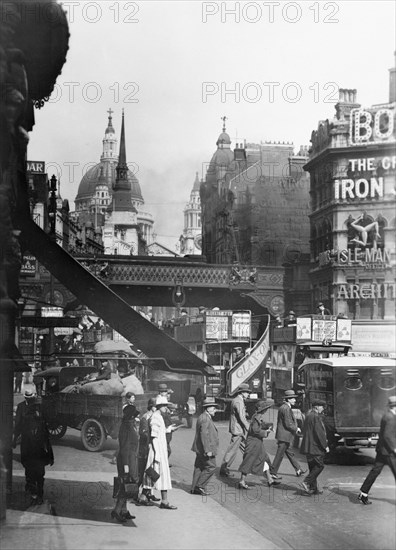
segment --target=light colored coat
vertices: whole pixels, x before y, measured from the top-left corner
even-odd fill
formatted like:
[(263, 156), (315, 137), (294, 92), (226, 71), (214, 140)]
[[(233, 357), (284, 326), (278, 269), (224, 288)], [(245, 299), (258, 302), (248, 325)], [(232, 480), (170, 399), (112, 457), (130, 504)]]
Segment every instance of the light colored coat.
[(229, 432), (233, 435), (246, 435), (249, 429), (249, 422), (246, 417), (246, 410), (244, 400), (241, 394), (239, 394), (231, 401), (231, 413), (229, 425)]

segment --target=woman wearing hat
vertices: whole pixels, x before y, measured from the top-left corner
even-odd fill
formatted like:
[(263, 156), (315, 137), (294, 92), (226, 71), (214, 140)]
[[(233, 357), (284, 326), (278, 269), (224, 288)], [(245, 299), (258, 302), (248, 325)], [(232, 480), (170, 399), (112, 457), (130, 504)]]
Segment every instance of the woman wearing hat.
[[(119, 477), (129, 477), (131, 481), (137, 483), (138, 481), (137, 455), (139, 440), (135, 419), (139, 416), (139, 412), (133, 404), (127, 404), (123, 410), (123, 416), (118, 436), (119, 444), (119, 450), (117, 456), (117, 469)], [(115, 508), (111, 513), (111, 516), (121, 523), (125, 523), (126, 520), (135, 518), (128, 512), (126, 504), (127, 500), (125, 493), (120, 492), (117, 497)]]
[(241, 473), (241, 477), (238, 488), (245, 489), (250, 489), (246, 482), (246, 477), (249, 473), (260, 476), (263, 475), (266, 477), (269, 486), (280, 483), (280, 481), (273, 479), (270, 473), (270, 469), (272, 466), (271, 461), (264, 447), (263, 440), (268, 437), (269, 432), (272, 428), (272, 424), (268, 424), (265, 419), (265, 412), (273, 405), (273, 401), (262, 401), (257, 402), (255, 412), (251, 420), (246, 442), (245, 450), (243, 460), (239, 468)]
[(168, 453), (166, 437), (166, 431), (173, 431), (173, 424), (166, 429), (164, 418), (169, 403), (163, 401), (157, 397), (156, 402), (156, 410), (153, 414), (149, 422), (150, 426), (150, 436), (151, 436), (148, 456), (146, 468), (153, 467), (159, 475), (158, 480), (154, 482), (145, 474), (143, 480), (143, 490), (148, 489), (151, 491), (154, 488), (161, 491), (161, 499), (160, 508), (173, 510), (178, 508), (169, 504), (167, 497), (167, 493), (172, 487), (168, 458)]
[[(141, 418), (139, 428), (139, 456), (138, 460), (139, 470), (139, 484), (142, 485), (143, 483), (144, 472), (146, 468), (149, 451), (151, 434), (150, 431), (150, 421), (153, 414), (156, 410), (156, 398), (149, 398), (147, 405), (147, 410)], [(143, 489), (142, 493), (139, 499), (139, 505), (149, 506), (153, 506), (153, 501), (157, 501), (161, 500), (152, 494), (151, 490), (146, 488), (147, 489)]]

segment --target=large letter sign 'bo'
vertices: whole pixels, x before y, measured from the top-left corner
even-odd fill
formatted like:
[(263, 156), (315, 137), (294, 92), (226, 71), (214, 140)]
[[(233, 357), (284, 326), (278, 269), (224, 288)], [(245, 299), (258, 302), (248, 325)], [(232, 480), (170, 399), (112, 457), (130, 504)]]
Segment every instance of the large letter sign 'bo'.
[(370, 142), (382, 142), (389, 139), (392, 135), (394, 130), (394, 126), (393, 111), (390, 109), (382, 108), (375, 112), (371, 112), (361, 109), (351, 109), (350, 126), (350, 138), (352, 144), (358, 144)]

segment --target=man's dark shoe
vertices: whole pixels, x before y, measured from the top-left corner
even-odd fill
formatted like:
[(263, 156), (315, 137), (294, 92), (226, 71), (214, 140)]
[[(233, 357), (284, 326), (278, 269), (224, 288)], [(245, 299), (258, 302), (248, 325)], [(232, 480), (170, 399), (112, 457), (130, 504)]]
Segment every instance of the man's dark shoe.
[(301, 469), (301, 468), (296, 471), (296, 476), (299, 477), (304, 474), (305, 474), (307, 470), (305, 469)]
[(154, 503), (149, 500), (145, 499), (138, 499), (135, 503), (136, 506), (154, 506)]
[(230, 475), (230, 471), (227, 469), (225, 469), (221, 468), (220, 471), (220, 476), (225, 477), (229, 477)]
[(368, 495), (364, 495), (361, 493), (358, 495), (358, 499), (362, 504), (366, 505), (370, 505), (373, 503), (368, 499)]
[(317, 495), (323, 494), (325, 492), (321, 489), (316, 489), (315, 491), (314, 489), (312, 494)]
[(307, 494), (311, 495), (313, 494), (313, 490), (304, 482), (301, 483), (301, 484), (303, 491)]
[(208, 494), (204, 489), (200, 487), (196, 487), (195, 489), (191, 490), (191, 494), (204, 496), (208, 496)]
[(151, 494), (146, 496), (149, 501), (158, 502), (161, 500), (161, 499)]

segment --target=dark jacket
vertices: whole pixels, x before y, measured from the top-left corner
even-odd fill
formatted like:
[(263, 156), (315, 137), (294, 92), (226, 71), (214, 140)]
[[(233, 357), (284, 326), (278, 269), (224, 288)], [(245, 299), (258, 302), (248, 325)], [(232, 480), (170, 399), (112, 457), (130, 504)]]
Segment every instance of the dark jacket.
[(380, 429), (378, 442), (376, 448), (376, 452), (384, 456), (390, 456), (396, 453), (396, 415), (389, 410), (382, 416), (380, 425)]
[(219, 442), (219, 438), (217, 428), (208, 412), (206, 410), (197, 418), (195, 438), (192, 447), (192, 451), (202, 455), (212, 452), (216, 456), (218, 452)]
[(137, 480), (137, 458), (139, 442), (139, 438), (135, 420), (139, 413), (134, 405), (127, 405), (123, 410), (123, 418), (120, 426), (118, 439), (119, 441), (119, 449), (117, 457), (117, 468), (119, 476), (125, 474), (125, 465), (128, 465), (129, 469), (129, 473), (133, 480)]
[(321, 418), (318, 412), (312, 409), (308, 414), (305, 420), (301, 448), (301, 452), (315, 456), (320, 456), (326, 454), (326, 448), (328, 445), (325, 427)]
[(43, 418), (41, 404), (35, 400), (28, 404), (25, 402), (20, 403), (17, 408), (13, 442), (15, 446), (18, 437), (21, 436), (21, 464), (25, 467), (30, 463), (38, 462), (44, 465), (53, 464), (54, 460), (53, 450), (50, 441), (48, 427), (46, 422)]
[(297, 422), (295, 418), (291, 408), (289, 404), (285, 402), (279, 409), (278, 412), (277, 428), (275, 437), (279, 441), (290, 443), (292, 442), (297, 432)]
[(270, 467), (271, 461), (263, 445), (263, 441), (268, 435), (268, 430), (271, 424), (266, 423), (264, 418), (265, 412), (256, 412), (253, 416), (251, 421), (246, 443), (243, 460), (239, 468), (240, 472), (246, 475), (250, 473), (257, 475), (263, 475), (264, 464), (266, 461)]

